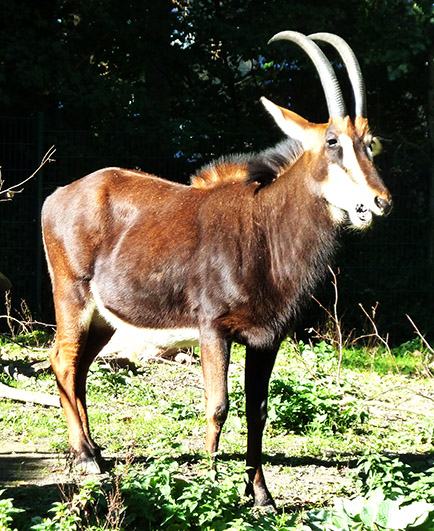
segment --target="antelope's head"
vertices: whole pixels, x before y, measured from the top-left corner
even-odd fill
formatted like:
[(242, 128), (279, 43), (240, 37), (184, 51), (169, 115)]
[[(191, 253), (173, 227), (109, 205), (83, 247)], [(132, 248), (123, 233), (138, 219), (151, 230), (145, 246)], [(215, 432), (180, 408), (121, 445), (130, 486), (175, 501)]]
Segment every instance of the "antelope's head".
[[(361, 229), (368, 227), (371, 223), (373, 215), (388, 215), (392, 206), (392, 200), (373, 163), (373, 158), (381, 149), (381, 143), (371, 135), (366, 115), (366, 92), (359, 64), (353, 52), (346, 42), (338, 36), (327, 33), (317, 33), (308, 37), (297, 32), (284, 31), (275, 35), (269, 42), (280, 40), (289, 40), (295, 42), (307, 53), (317, 69), (324, 90), (329, 113), (329, 121), (325, 124), (312, 123), (293, 112), (278, 106), (263, 97), (262, 102), (277, 124), (286, 135), (301, 142), (304, 152), (311, 155), (309, 169), (320, 194), (328, 204), (334, 220), (338, 225), (348, 221), (353, 227)], [(345, 65), (353, 88), (355, 103), (355, 118), (351, 119), (347, 113), (341, 90), (331, 64), (321, 50), (316, 44), (315, 40), (325, 41), (337, 49)]]

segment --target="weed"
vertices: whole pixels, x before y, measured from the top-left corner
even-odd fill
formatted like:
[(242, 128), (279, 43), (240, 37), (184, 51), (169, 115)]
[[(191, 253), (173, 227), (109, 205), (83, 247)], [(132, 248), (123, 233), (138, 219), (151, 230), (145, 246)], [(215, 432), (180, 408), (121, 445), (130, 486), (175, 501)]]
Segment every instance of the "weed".
[(88, 377), (87, 384), (89, 394), (94, 397), (105, 402), (108, 397), (117, 398), (122, 397), (128, 399), (140, 400), (143, 403), (152, 403), (156, 398), (155, 393), (151, 387), (143, 385), (131, 370), (124, 369), (114, 370), (108, 366), (98, 363), (96, 363), (91, 366)]
[[(103, 498), (100, 483), (94, 480), (88, 480), (77, 492), (72, 495), (71, 499), (59, 502), (55, 502), (49, 512), (54, 515), (51, 517), (33, 517), (33, 525), (29, 528), (33, 531), (75, 531), (79, 529), (86, 529), (83, 525), (84, 522), (88, 521), (97, 514), (97, 505)], [(88, 525), (87, 529), (92, 529)]]
[(394, 499), (404, 496), (410, 500), (423, 499), (434, 503), (434, 467), (423, 471), (415, 471), (413, 467), (398, 458), (392, 459), (382, 455), (376, 454), (364, 455), (359, 461), (356, 471), (356, 483), (361, 493), (366, 495), (371, 491), (381, 488), (384, 494), (388, 497)]
[[(49, 513), (33, 500), (19, 500), (19, 507), (31, 508), (38, 518), (31, 523), (28, 513), (14, 517), (15, 527), (25, 531), (32, 525), (37, 529), (77, 529), (89, 531), (204, 529), (260, 530), (319, 529), (380, 529), (380, 524), (395, 525), (385, 514), (393, 510), (412, 529), (415, 522), (425, 531), (432, 516), (433, 484), (427, 471), (423, 474), (403, 463), (376, 458), (385, 448), (403, 451), (429, 451), (428, 445), (433, 439), (432, 415), (425, 405), (432, 395), (432, 380), (393, 374), (390, 355), (379, 347), (374, 353), (360, 347), (344, 348), (340, 387), (336, 383), (337, 351), (326, 340), (316, 344), (292, 343), (288, 341), (283, 344), (270, 386), (269, 401), (270, 422), (264, 436), (265, 467), (272, 491), (281, 507), (302, 510), (325, 502), (332, 507), (311, 512), (303, 525), (298, 514), (261, 514), (244, 505), (245, 471), (236, 454), (245, 454), (245, 428), (243, 374), (245, 349), (235, 346), (230, 367), (231, 413), (222, 436), (223, 459), (219, 459), (217, 471), (211, 470), (207, 461), (203, 467), (197, 463), (197, 447), (202, 448), (205, 429), (201, 376), (180, 366), (150, 363), (133, 371), (123, 368), (115, 370), (99, 362), (92, 366), (88, 384), (89, 412), (95, 438), (111, 457), (115, 451), (124, 455), (129, 441), (135, 440), (134, 454), (146, 464), (120, 467), (96, 484), (77, 484), (61, 499), (51, 496), (46, 506), (57, 500)], [(63, 451), (68, 443), (62, 410), (2, 401), (0, 407), (3, 440), (34, 445), (55, 445)], [(282, 478), (285, 471), (275, 469), (288, 466), (288, 456), (306, 459), (306, 455), (325, 458), (333, 468), (338, 460), (343, 469), (325, 473), (327, 494), (314, 474), (301, 481), (294, 479), (290, 485), (273, 482), (273, 474)], [(374, 449), (374, 457), (366, 456), (354, 478), (346, 477), (346, 493), (358, 490), (355, 499), (328, 502), (331, 493), (343, 495), (341, 478), (349, 455), (360, 456), (368, 445)], [(418, 339), (391, 351), (401, 370), (423, 346)], [(54, 375), (41, 374), (13, 384), (38, 389), (43, 385), (55, 386)], [(170, 442), (175, 436), (187, 445), (181, 456)], [(25, 361), (26, 352), (14, 343), (12, 358)], [(162, 443), (161, 451), (152, 450), (152, 441)], [(361, 370), (364, 362), (369, 369), (374, 358), (374, 372)], [(299, 473), (296, 466), (290, 471), (296, 479)], [(9, 498), (8, 510), (15, 508)], [(358, 370), (348, 370), (352, 363)]]
[(385, 374), (397, 372), (396, 367), (401, 374), (419, 375), (424, 376), (426, 373), (424, 366), (425, 353), (426, 349), (419, 339), (414, 339), (397, 346), (390, 349), (391, 355), (385, 350), (384, 346), (378, 345), (374, 346), (369, 349), (364, 346), (353, 346), (345, 350), (343, 361), (343, 366), (348, 369), (354, 369), (360, 371), (368, 370), (375, 373)]
[[(165, 530), (170, 531), (187, 529), (209, 531), (231, 530), (238, 531), (257, 529), (272, 531), (295, 529), (296, 516), (270, 514), (252, 511), (241, 503), (247, 480), (244, 466), (234, 463), (220, 463), (217, 471), (213, 469), (209, 458), (197, 465), (194, 472), (198, 475), (193, 479), (187, 479), (178, 461), (159, 448), (154, 452), (145, 469), (130, 464), (117, 466), (110, 480), (101, 481), (89, 480), (62, 501), (54, 502), (49, 512), (50, 516), (35, 516), (28, 529), (35, 531), (120, 531), (125, 529), (134, 530)], [(18, 512), (9, 499), (4, 501), (7, 505), (6, 515)], [(13, 520), (7, 516), (7, 525)], [(1, 531), (10, 531), (6, 526)]]
[[(321, 380), (317, 379), (313, 381), (303, 373), (295, 373), (292, 377), (280, 372), (279, 377), (273, 377), (270, 383), (268, 402), (268, 418), (270, 425), (275, 433), (284, 432), (292, 432), (298, 434), (305, 434), (313, 430), (317, 430), (327, 433), (343, 432), (351, 428), (357, 427), (367, 419), (368, 413), (356, 399), (344, 400), (344, 389), (334, 386), (325, 378)], [(305, 352), (313, 356), (308, 361), (318, 376), (324, 376), (329, 368), (334, 364), (333, 351), (325, 344), (321, 344), (316, 347), (303, 347)], [(244, 416), (244, 392), (239, 380), (234, 379), (231, 383), (231, 390), (230, 394), (231, 406), (240, 416)], [(317, 359), (321, 356), (321, 362)]]
[(433, 468), (417, 472), (409, 465), (396, 458), (392, 459), (376, 454), (363, 456), (356, 471), (357, 483), (362, 494), (352, 499), (339, 498), (335, 500), (334, 507), (330, 509), (311, 511), (307, 516), (308, 525), (305, 529), (337, 531), (354, 530), (365, 531), (374, 529), (403, 530), (417, 529), (419, 531), (432, 531), (434, 527), (434, 487)]
[(13, 504), (13, 500), (10, 498), (2, 498), (5, 491), (0, 489), (0, 531), (17, 531), (16, 529), (12, 530), (10, 526), (13, 521), (13, 516), (19, 513), (23, 512), (23, 510), (15, 508)]
[(358, 531), (381, 530), (404, 530), (416, 529), (420, 531), (432, 531), (434, 524), (432, 518), (434, 509), (434, 505), (421, 500), (407, 505), (400, 499), (395, 500), (387, 499), (381, 489), (376, 489), (367, 498), (359, 497), (352, 499), (336, 499), (333, 509), (329, 510), (325, 509), (308, 513), (308, 525), (303, 528), (315, 531)]
[(302, 341), (298, 341), (297, 349), (304, 363), (308, 365), (310, 373), (315, 379), (331, 375), (333, 371), (337, 369), (336, 351), (332, 345), (324, 340), (314, 345), (310, 343), (306, 344)]
[(202, 408), (199, 408), (196, 404), (192, 403), (186, 403), (175, 401), (171, 401), (168, 405), (164, 412), (173, 418), (174, 420), (181, 421), (189, 419), (196, 419), (202, 415), (203, 415)]
[(271, 381), (269, 396), (269, 415), (270, 423), (274, 429), (291, 431), (295, 433), (306, 433), (312, 429), (327, 432), (342, 432), (359, 425), (366, 420), (368, 414), (359, 405), (357, 401), (343, 402), (343, 391), (334, 390), (330, 385), (323, 387), (317, 382), (306, 380), (288, 379), (275, 379)]

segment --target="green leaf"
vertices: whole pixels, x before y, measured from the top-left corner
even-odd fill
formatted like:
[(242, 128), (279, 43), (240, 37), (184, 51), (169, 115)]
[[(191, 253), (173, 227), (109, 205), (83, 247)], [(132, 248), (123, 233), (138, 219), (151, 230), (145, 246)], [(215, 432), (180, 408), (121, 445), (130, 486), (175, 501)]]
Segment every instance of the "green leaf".
[(408, 526), (415, 527), (420, 525), (426, 521), (430, 513), (434, 511), (434, 504), (431, 504), (424, 501), (418, 501), (409, 505), (401, 507), (396, 513), (391, 512), (388, 522), (388, 527), (391, 529), (400, 529), (410, 527)]
[(398, 500), (384, 500), (378, 508), (378, 514), (375, 519), (375, 523), (387, 529), (401, 529), (407, 527), (408, 524), (404, 524), (401, 516), (401, 512), (399, 506), (401, 502)]
[(372, 494), (366, 501), (360, 513), (360, 517), (363, 523), (369, 528), (371, 528), (376, 520), (379, 512), (380, 505), (384, 499), (384, 494), (381, 488), (377, 488), (379, 489), (374, 490)]

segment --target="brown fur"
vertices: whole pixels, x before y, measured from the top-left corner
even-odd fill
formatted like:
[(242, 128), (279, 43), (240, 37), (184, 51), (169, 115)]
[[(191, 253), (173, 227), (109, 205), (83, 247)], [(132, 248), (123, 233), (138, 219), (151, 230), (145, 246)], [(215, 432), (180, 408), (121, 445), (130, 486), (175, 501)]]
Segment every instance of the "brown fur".
[(247, 164), (240, 162), (224, 161), (213, 165), (207, 166), (192, 178), (191, 183), (192, 187), (199, 188), (210, 188), (225, 184), (233, 184), (238, 181), (245, 181), (248, 175), (247, 168)]
[[(326, 272), (336, 246), (337, 222), (322, 194), (322, 184), (328, 176), (328, 166), (339, 162), (339, 151), (328, 151), (324, 139), (328, 126), (309, 126), (317, 148), (303, 152), (300, 142), (289, 140), (263, 153), (250, 157), (233, 157), (206, 168), (193, 178), (192, 186), (181, 185), (140, 172), (107, 167), (56, 191), (45, 201), (42, 212), (43, 236), (52, 283), (57, 325), (56, 343), (50, 357), (56, 377), (68, 427), (70, 445), (79, 465), (92, 472), (99, 471), (100, 451), (90, 434), (86, 404), (86, 377), (91, 362), (112, 336), (114, 330), (106, 319), (119, 320), (138, 329), (198, 329), (205, 386), (207, 426), (206, 452), (217, 452), (220, 433), (228, 412), (227, 373), (231, 342), (246, 344), (246, 408), (248, 431), (247, 463), (250, 481), (249, 488), (257, 505), (269, 505), (274, 502), (266, 486), (261, 464), (261, 444), (266, 415), (268, 381), (280, 343), (287, 334), (303, 302)], [(388, 203), (390, 197), (368, 158), (359, 138), (355, 138), (354, 145), (366, 179), (366, 186)]]

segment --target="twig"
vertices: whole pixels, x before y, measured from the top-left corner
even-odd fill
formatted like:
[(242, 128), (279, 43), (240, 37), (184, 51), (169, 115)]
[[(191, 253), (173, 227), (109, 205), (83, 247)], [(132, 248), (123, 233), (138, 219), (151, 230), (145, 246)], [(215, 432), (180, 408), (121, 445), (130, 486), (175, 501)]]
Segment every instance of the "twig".
[(413, 321), (407, 313), (406, 316), (412, 325), (416, 332), (418, 336), (419, 336), (423, 343), (431, 353), (432, 354), (431, 359), (428, 360), (428, 364), (432, 362), (434, 357), (434, 350), (421, 333)]
[[(361, 303), (359, 303), (359, 306), (362, 310), (365, 315), (368, 319), (374, 331), (374, 333), (370, 335), (364, 337), (376, 337), (386, 348), (388, 354), (392, 360), (399, 375), (400, 371), (395, 359), (391, 351), (387, 341), (379, 334), (378, 329), (373, 318), (366, 311)], [(376, 305), (373, 309), (373, 314), (375, 317), (375, 313)]]
[[(338, 296), (337, 277), (336, 275), (330, 266), (328, 266), (329, 270), (333, 277), (332, 284), (334, 288), (335, 297), (333, 307), (333, 318), (338, 336), (338, 340), (339, 356), (337, 372), (337, 385), (340, 386), (340, 378), (341, 368), (343, 356), (343, 347), (342, 332), (338, 316)], [(339, 269), (338, 272), (339, 275)]]
[(318, 379), (317, 375), (312, 371), (309, 365), (304, 359), (300, 351), (298, 344), (295, 345), (294, 351), (295, 355), (296, 355), (305, 367), (308, 372), (313, 379), (316, 380)]
[[(339, 354), (337, 371), (336, 380), (338, 386), (340, 386), (340, 382), (341, 368), (343, 356), (343, 341), (341, 325), (339, 320), (338, 313), (338, 300), (339, 298), (337, 280), (337, 276), (333, 270), (329, 265), (328, 268), (333, 278), (332, 283), (334, 290), (335, 298), (334, 296), (333, 310), (333, 314), (326, 308), (313, 296), (312, 297), (317, 303), (326, 313), (332, 321), (334, 325), (338, 338), (336, 339), (332, 338), (332, 342), (338, 346)], [(338, 272), (339, 275), (339, 269)]]
[[(430, 418), (434, 418), (434, 415), (429, 412), (423, 411), (416, 411), (411, 409), (405, 408), (398, 408), (390, 404), (384, 403), (386, 402), (374, 401), (370, 401), (372, 406), (373, 405), (398, 412), (407, 413), (426, 417)], [(369, 401), (365, 401), (366, 404)]]
[(381, 396), (398, 390), (407, 390), (411, 392), (411, 393), (422, 397), (428, 400), (430, 400), (434, 402), (434, 398), (428, 395), (426, 395), (420, 392), (416, 392), (412, 389), (407, 386), (402, 386), (398, 385), (381, 392), (371, 397), (366, 399), (367, 401), (371, 401), (376, 399)]
[[(55, 324), (45, 323), (39, 321), (29, 320), (26, 321), (15, 318), (9, 315), (0, 315), (0, 319), (6, 319), (14, 321), (19, 324), (24, 326), (27, 325), (39, 325), (43, 326), (47, 328), (51, 328), (55, 331), (56, 325)], [(0, 334), (3, 335), (5, 334)]]
[(37, 169), (28, 177), (21, 182), (15, 185), (13, 185), (5, 190), (1, 190), (1, 188), (4, 182), (0, 177), (0, 197), (3, 195), (6, 197), (2, 199), (0, 198), (0, 202), (5, 201), (9, 201), (13, 198), (15, 194), (20, 193), (24, 190), (17, 188), (21, 187), (34, 177), (37, 173), (45, 164), (54, 160), (51, 158), (54, 154), (56, 150), (53, 145), (46, 153), (42, 159)]

